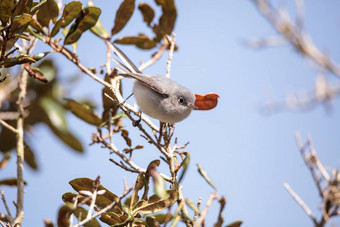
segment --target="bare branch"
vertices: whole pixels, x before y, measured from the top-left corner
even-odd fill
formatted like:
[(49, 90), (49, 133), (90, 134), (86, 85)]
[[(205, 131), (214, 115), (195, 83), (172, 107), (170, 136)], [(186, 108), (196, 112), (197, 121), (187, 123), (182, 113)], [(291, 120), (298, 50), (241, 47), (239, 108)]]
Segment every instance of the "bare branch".
[(217, 192), (215, 192), (211, 194), (209, 199), (207, 203), (205, 208), (201, 214), (199, 219), (195, 226), (196, 227), (197, 227), (201, 226), (206, 216), (211, 204), (212, 204), (213, 200), (217, 199)]
[(8, 206), (5, 198), (4, 191), (0, 191), (1, 197), (7, 213), (9, 216), (13, 216), (12, 215)]
[(159, 60), (161, 56), (162, 56), (168, 45), (168, 42), (164, 40), (164, 41), (159, 50), (154, 54), (150, 60), (144, 63), (139, 66), (139, 70), (142, 71), (153, 64), (158, 60)]
[(13, 132), (17, 134), (18, 133), (20, 132), (12, 126), (5, 122), (4, 120), (0, 119), (0, 124), (2, 125)]
[(289, 193), (295, 200), (303, 209), (307, 215), (311, 218), (315, 225), (317, 226), (317, 221), (315, 217), (313, 216), (312, 212), (299, 196), (292, 190), (288, 183), (284, 183), (284, 186)]

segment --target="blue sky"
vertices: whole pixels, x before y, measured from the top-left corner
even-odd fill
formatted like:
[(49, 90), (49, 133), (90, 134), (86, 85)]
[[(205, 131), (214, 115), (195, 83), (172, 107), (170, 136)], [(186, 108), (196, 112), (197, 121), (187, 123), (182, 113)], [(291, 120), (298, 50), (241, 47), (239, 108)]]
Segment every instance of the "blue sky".
[[(270, 25), (260, 14), (251, 1), (217, 1), (188, 0), (177, 1), (178, 17), (174, 31), (179, 49), (174, 55), (171, 72), (172, 79), (200, 94), (215, 92), (220, 95), (219, 104), (213, 111), (194, 111), (189, 118), (177, 124), (175, 136), (179, 138), (179, 144), (190, 143), (186, 149), (191, 155), (191, 164), (183, 182), (184, 196), (196, 201), (202, 196), (204, 207), (212, 190), (197, 172), (196, 163), (200, 164), (208, 173), (217, 187), (219, 195), (224, 195), (228, 201), (224, 212), (225, 224), (241, 219), (245, 226), (311, 226), (312, 222), (299, 206), (284, 189), (283, 183), (287, 182), (301, 197), (311, 209), (316, 217), (320, 217), (321, 202), (312, 178), (299, 153), (295, 141), (295, 132), (299, 131), (304, 142), (310, 135), (320, 159), (327, 168), (339, 168), (339, 141), (340, 104), (339, 100), (332, 100), (332, 111), (327, 111), (321, 106), (307, 112), (283, 112), (272, 115), (262, 115), (259, 110), (267, 102), (268, 94), (272, 94), (274, 100), (282, 101), (288, 93), (312, 90), (318, 70), (311, 62), (302, 57), (289, 45), (255, 50), (243, 44), (245, 40), (270, 36), (276, 34)], [(112, 157), (108, 151), (96, 146), (87, 146), (91, 141), (91, 134), (95, 129), (70, 114), (68, 117), (70, 129), (81, 138), (86, 150), (84, 155), (77, 154), (54, 138), (46, 127), (40, 126), (30, 135), (41, 168), (40, 172), (34, 172), (26, 167), (25, 178), (28, 183), (25, 196), (25, 213), (24, 226), (42, 226), (44, 217), (56, 221), (57, 209), (62, 205), (61, 194), (73, 190), (67, 182), (78, 177), (87, 177), (94, 178), (100, 174), (103, 185), (117, 194), (121, 194), (123, 190), (123, 178), (125, 177), (129, 185), (133, 184), (137, 176), (123, 171), (107, 160)], [(339, 1), (330, 0), (322, 2), (306, 1), (306, 29), (319, 49), (328, 53), (335, 61), (340, 62), (340, 47), (339, 43), (340, 29)], [(97, 67), (105, 63), (105, 45), (88, 31), (78, 46), (78, 54), (84, 65)], [(78, 85), (69, 86), (67, 97), (77, 100), (90, 99), (101, 105), (101, 86), (84, 74)], [(146, 148), (134, 153), (134, 159), (137, 164), (144, 167), (152, 160), (159, 158), (160, 154), (140, 137), (139, 132), (125, 121), (135, 145), (142, 143)], [(94, 4), (102, 8), (101, 20), (108, 29), (112, 25), (115, 11), (121, 1), (95, 1)], [(135, 11), (132, 19), (117, 38), (124, 35), (136, 35), (147, 30), (138, 11)], [(76, 68), (60, 55), (54, 54), (60, 69), (60, 77), (66, 79), (78, 72)], [(133, 47), (119, 46), (136, 64), (143, 60), (147, 60), (153, 52), (140, 50)], [(144, 72), (150, 74), (165, 74), (167, 55)], [(208, 226), (212, 226), (217, 219), (218, 203), (215, 201), (207, 217)], [(15, 175), (15, 158), (13, 158), (1, 176), (10, 177)], [(125, 79), (123, 90), (125, 97), (131, 92), (132, 81)], [(15, 190), (4, 187), (8, 202), (15, 199)], [(287, 6), (290, 13), (294, 18), (295, 11), (291, 1), (280, 1), (281, 5)], [(327, 75), (327, 79), (339, 83), (334, 75)], [(329, 221), (340, 226), (340, 218)], [(167, 173), (164, 163), (159, 169)], [(42, 45), (37, 52), (48, 48)], [(118, 140), (118, 147), (124, 145)], [(133, 98), (128, 101), (133, 104)]]

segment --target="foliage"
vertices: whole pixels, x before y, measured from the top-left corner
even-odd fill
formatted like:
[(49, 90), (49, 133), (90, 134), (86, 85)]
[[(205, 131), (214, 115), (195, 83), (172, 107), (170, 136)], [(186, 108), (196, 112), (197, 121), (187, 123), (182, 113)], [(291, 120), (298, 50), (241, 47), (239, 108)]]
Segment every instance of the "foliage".
[[(190, 155), (175, 144), (170, 148), (174, 131), (172, 125), (164, 125), (159, 129), (144, 119), (150, 129), (155, 131), (154, 138), (140, 126), (136, 124), (148, 142), (153, 144), (162, 154), (162, 159), (169, 167), (171, 177), (158, 172), (157, 168), (160, 164), (160, 160), (151, 161), (146, 170), (132, 162), (133, 151), (143, 149), (141, 144), (134, 146), (128, 131), (121, 122), (121, 118), (127, 117), (133, 121), (129, 105), (122, 102), (119, 98), (122, 91), (116, 70), (107, 65), (104, 80), (99, 79), (96, 70), (83, 66), (76, 53), (77, 43), (88, 30), (97, 36), (100, 42), (105, 42), (110, 50), (111, 42), (119, 44), (133, 45), (141, 49), (154, 49), (159, 43), (161, 47), (151, 61), (156, 61), (166, 48), (176, 47), (169, 37), (174, 28), (177, 16), (177, 11), (174, 0), (156, 0), (154, 5), (160, 9), (156, 10), (150, 5), (141, 1), (137, 6), (135, 0), (123, 0), (117, 10), (112, 28), (107, 30), (100, 21), (101, 9), (93, 5), (91, 1), (86, 6), (80, 1), (71, 1), (60, 9), (56, 0), (42, 0), (38, 3), (31, 0), (1, 0), (0, 5), (0, 47), (0, 67), (10, 68), (16, 66), (22, 67), (17, 77), (3, 71), (5, 75), (1, 82), (0, 86), (9, 87), (19, 82), (19, 86), (8, 91), (5, 105), (0, 106), (2, 112), (11, 113), (6, 120), (6, 127), (2, 127), (0, 133), (0, 151), (5, 154), (0, 164), (1, 168), (5, 167), (13, 150), (18, 149), (19, 140), (16, 135), (29, 134), (30, 130), (40, 124), (44, 124), (66, 145), (78, 152), (83, 152), (83, 145), (68, 128), (66, 116), (68, 111), (85, 122), (93, 126), (97, 132), (93, 134), (93, 143), (100, 143), (105, 148), (116, 154), (121, 162), (111, 159), (114, 164), (127, 171), (139, 173), (134, 187), (126, 188), (120, 197), (101, 185), (99, 179), (78, 178), (68, 182), (77, 193), (66, 192), (62, 198), (65, 204), (58, 210), (58, 226), (70, 226), (74, 216), (78, 221), (78, 225), (91, 226), (100, 226), (99, 222), (114, 226), (158, 226), (171, 222), (174, 227), (181, 219), (188, 227), (203, 222), (205, 216), (191, 200), (183, 197), (180, 184), (190, 161)], [(82, 71), (104, 85), (102, 92), (103, 110), (101, 114), (95, 112), (92, 104), (64, 97), (63, 85), (58, 76), (58, 71), (52, 59), (45, 59), (56, 52), (62, 54)], [(140, 31), (136, 34), (123, 37), (118, 36), (128, 23), (137, 8), (140, 12), (147, 28), (154, 36), (150, 37)], [(33, 169), (38, 169), (34, 150), (31, 145), (29, 137), (24, 136), (24, 161)], [(19, 173), (17, 178), (1, 179), (0, 184), (18, 187), (18, 194), (23, 195), (23, 190), (18, 186), (24, 183)], [(50, 47), (50, 51), (31, 55), (37, 40)], [(125, 141), (127, 147), (118, 150), (113, 144), (112, 139), (117, 134)], [(22, 218), (8, 216), (1, 220), (13, 225), (21, 224)], [(221, 202), (221, 209), (216, 226), (221, 226), (223, 222), (221, 213), (225, 204)], [(201, 166), (199, 170), (208, 183), (214, 185)], [(18, 104), (17, 97), (23, 95), (26, 105)], [(191, 209), (195, 217), (190, 218), (187, 208)], [(149, 196), (149, 189), (153, 186), (155, 194)], [(23, 75), (29, 75), (28, 81), (22, 82)], [(45, 221), (46, 226), (53, 226), (52, 221)], [(124, 199), (131, 190), (132, 195)], [(157, 17), (158, 10), (162, 14)], [(22, 122), (22, 130), (18, 125)], [(73, 51), (68, 49), (71, 44)], [(18, 199), (19, 206), (23, 203)], [(109, 135), (102, 135), (107, 131)], [(212, 197), (210, 204), (216, 197)], [(21, 161), (18, 157), (18, 166)], [(199, 214), (200, 219), (196, 220)]]

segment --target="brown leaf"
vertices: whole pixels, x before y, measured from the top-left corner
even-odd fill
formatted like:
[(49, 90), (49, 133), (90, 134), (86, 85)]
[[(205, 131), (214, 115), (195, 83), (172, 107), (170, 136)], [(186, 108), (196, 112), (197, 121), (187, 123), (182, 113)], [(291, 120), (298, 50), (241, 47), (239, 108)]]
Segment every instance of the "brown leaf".
[(156, 42), (152, 39), (143, 34), (139, 34), (139, 36), (128, 36), (120, 38), (115, 40), (114, 43), (130, 45), (134, 45), (139, 48), (142, 49), (151, 49), (155, 47), (156, 46)]
[(113, 35), (117, 33), (123, 29), (129, 20), (133, 13), (135, 8), (135, 0), (124, 0), (120, 6), (116, 13), (115, 24), (111, 31), (112, 36)]
[(149, 27), (155, 15), (153, 8), (151, 7), (147, 4), (142, 2), (143, 3), (139, 3), (138, 8), (141, 12), (143, 16), (144, 21), (148, 24)]
[(130, 147), (131, 147), (132, 143), (130, 137), (129, 139), (129, 134), (128, 130), (124, 129), (121, 129), (121, 135), (124, 139), (125, 140), (127, 145)]
[(198, 110), (209, 110), (214, 108), (217, 106), (219, 95), (215, 93), (208, 93), (203, 95), (195, 94), (196, 99), (195, 102), (195, 106), (198, 107)]

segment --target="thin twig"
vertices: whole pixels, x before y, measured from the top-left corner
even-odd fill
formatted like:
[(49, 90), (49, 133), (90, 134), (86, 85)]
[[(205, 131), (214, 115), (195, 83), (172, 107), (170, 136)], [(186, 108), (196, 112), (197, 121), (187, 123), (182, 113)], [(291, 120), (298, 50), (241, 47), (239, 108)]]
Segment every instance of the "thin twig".
[[(201, 205), (202, 199), (200, 196), (197, 203), (197, 209), (199, 210)], [(194, 214), (193, 221), (196, 222), (198, 215), (198, 214), (196, 211)]]
[(170, 48), (169, 55), (167, 63), (166, 77), (170, 77), (171, 64), (174, 50), (175, 46), (176, 37), (175, 33), (172, 33), (172, 38), (171, 40), (169, 36), (166, 36), (170, 44)]
[(159, 50), (154, 54), (150, 60), (144, 63), (139, 66), (139, 70), (142, 71), (153, 64), (158, 60), (159, 60), (161, 56), (162, 56), (168, 45), (169, 44), (166, 39), (165, 39)]
[(205, 218), (209, 209), (211, 204), (212, 204), (213, 200), (217, 199), (217, 192), (215, 192), (211, 194), (209, 199), (207, 203), (205, 208), (201, 214), (199, 219), (195, 226), (196, 227), (197, 227), (201, 226), (204, 221)]
[(0, 124), (7, 128), (13, 132), (17, 134), (19, 131), (12, 126), (5, 122), (4, 120), (0, 119)]
[(4, 191), (0, 191), (1, 197), (6, 210), (8, 215), (11, 216), (12, 216), (12, 215), (8, 206), (5, 198)]
[(316, 227), (317, 225), (317, 221), (315, 217), (313, 216), (312, 212), (299, 196), (292, 190), (288, 183), (285, 183), (283, 184), (284, 186), (288, 192), (295, 200), (303, 209), (307, 215), (311, 218), (315, 225)]

